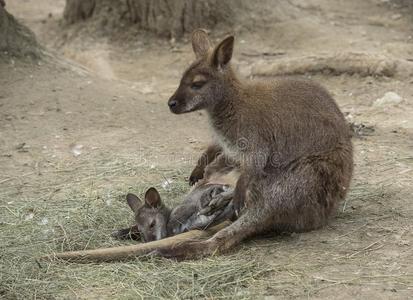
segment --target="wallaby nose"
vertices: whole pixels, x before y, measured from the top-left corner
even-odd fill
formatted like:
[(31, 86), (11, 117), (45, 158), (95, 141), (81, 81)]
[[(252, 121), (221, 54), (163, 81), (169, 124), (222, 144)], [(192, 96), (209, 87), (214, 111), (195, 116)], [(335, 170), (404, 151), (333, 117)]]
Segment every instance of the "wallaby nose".
[(175, 107), (177, 105), (177, 101), (175, 100), (170, 99), (168, 102), (168, 106), (171, 108)]

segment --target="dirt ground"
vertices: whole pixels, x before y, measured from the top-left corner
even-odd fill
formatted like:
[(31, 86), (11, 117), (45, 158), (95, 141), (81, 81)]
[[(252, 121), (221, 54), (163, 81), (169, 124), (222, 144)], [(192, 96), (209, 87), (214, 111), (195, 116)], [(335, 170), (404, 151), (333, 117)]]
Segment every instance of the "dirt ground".
[[(304, 234), (262, 238), (247, 242), (232, 253), (195, 262), (179, 263), (160, 260), (85, 266), (61, 263), (37, 264), (32, 257), (52, 251), (81, 249), (117, 245), (109, 236), (111, 231), (130, 223), (132, 217), (122, 198), (129, 190), (141, 194), (151, 185), (160, 188), (166, 203), (176, 203), (189, 188), (185, 181), (200, 152), (211, 138), (204, 112), (177, 116), (169, 112), (166, 102), (177, 86), (182, 72), (192, 59), (191, 46), (186, 42), (161, 41), (141, 34), (120, 38), (86, 35), (84, 26), (63, 27), (60, 23), (64, 1), (43, 0), (7, 1), (7, 10), (33, 30), (40, 41), (53, 55), (41, 61), (29, 63), (10, 59), (0, 65), (0, 205), (1, 267), (0, 298), (10, 299), (33, 298), (95, 299), (112, 298), (228, 298), (403, 299), (413, 298), (413, 223), (413, 77), (362, 76), (357, 74), (306, 74), (329, 89), (350, 121), (367, 126), (360, 137), (355, 137), (355, 173), (350, 193), (335, 219), (324, 229)], [(329, 55), (345, 52), (376, 54), (395, 59), (413, 60), (413, 24), (412, 11), (383, 0), (313, 1), (292, 1), (297, 9), (291, 17), (276, 18), (277, 8), (253, 11), (251, 16), (257, 20), (246, 27), (238, 26), (234, 60), (243, 76), (250, 76), (252, 65), (285, 57), (299, 57), (303, 55)], [(172, 280), (174, 294), (168, 294), (164, 285), (170, 270), (185, 270)], [(218, 268), (202, 285), (194, 283), (194, 273), (202, 275), (212, 266)], [(394, 92), (402, 99), (396, 103), (376, 104), (388, 92)], [(219, 39), (222, 32), (213, 35)]]

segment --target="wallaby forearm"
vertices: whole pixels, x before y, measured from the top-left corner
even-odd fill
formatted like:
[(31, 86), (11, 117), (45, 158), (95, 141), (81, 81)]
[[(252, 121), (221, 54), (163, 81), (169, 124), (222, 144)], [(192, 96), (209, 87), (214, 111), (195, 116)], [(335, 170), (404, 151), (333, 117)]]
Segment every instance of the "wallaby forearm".
[(210, 164), (222, 153), (222, 149), (219, 145), (215, 144), (212, 144), (208, 146), (208, 147), (202, 154), (200, 158), (198, 160), (196, 166), (190, 175), (189, 182), (191, 186), (204, 177), (204, 174), (206, 166)]

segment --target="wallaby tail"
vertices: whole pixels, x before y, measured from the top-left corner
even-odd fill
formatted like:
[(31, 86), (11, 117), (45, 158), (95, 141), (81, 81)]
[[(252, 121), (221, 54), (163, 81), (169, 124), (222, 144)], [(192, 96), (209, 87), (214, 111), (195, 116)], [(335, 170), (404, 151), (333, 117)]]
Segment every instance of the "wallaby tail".
[(42, 260), (52, 260), (59, 259), (86, 263), (94, 261), (96, 262), (124, 260), (139, 256), (147, 255), (154, 251), (165, 248), (169, 248), (173, 249), (175, 246), (185, 242), (203, 239), (210, 237), (217, 232), (231, 223), (227, 221), (204, 230), (193, 230), (168, 238), (156, 241), (145, 243), (140, 243), (135, 245), (123, 246), (108, 248), (104, 248), (92, 250), (76, 251), (56, 253), (51, 254), (38, 258)]

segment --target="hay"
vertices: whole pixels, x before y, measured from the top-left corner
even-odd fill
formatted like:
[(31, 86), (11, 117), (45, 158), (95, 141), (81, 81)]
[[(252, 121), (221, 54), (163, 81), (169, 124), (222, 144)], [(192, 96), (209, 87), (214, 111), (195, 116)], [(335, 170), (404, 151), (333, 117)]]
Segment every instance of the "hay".
[[(229, 254), (195, 261), (179, 262), (156, 258), (141, 258), (123, 262), (81, 264), (65, 262), (51, 262), (37, 261), (33, 258), (54, 252), (90, 249), (135, 243), (110, 239), (110, 234), (113, 230), (128, 226), (134, 217), (125, 203), (124, 196), (129, 191), (142, 195), (147, 188), (153, 185), (160, 189), (163, 199), (170, 205), (175, 205), (189, 188), (184, 176), (190, 173), (189, 167), (166, 166), (153, 168), (141, 164), (136, 158), (107, 156), (92, 158), (85, 156), (73, 163), (62, 162), (43, 169), (20, 177), (1, 177), (0, 187), (0, 298), (11, 299), (114, 299), (163, 298), (168, 299), (203, 298), (257, 298), (267, 295), (276, 295), (282, 298), (315, 296), (338, 287), (347, 292), (345, 287), (384, 286), (402, 293), (413, 286), (413, 275), (402, 263), (400, 268), (390, 268), (385, 255), (378, 257), (374, 256), (392, 243), (401, 243), (400, 258), (401, 262), (409, 256), (409, 247), (402, 245), (409, 242), (408, 232), (411, 228), (410, 212), (396, 209), (389, 211), (379, 204), (397, 200), (397, 191), (381, 184), (371, 185), (358, 179), (352, 188), (345, 204), (341, 208), (338, 216), (329, 227), (314, 232), (257, 239), (246, 243)], [(387, 168), (389, 163), (385, 161), (373, 162), (376, 168)], [(396, 233), (400, 236), (400, 241), (391, 236)], [(165, 180), (172, 180), (171, 184), (165, 185)], [(397, 223), (392, 223), (397, 216)]]
[[(115, 298), (163, 298), (174, 299), (206, 297), (229, 298), (250, 293), (247, 288), (267, 270), (261, 261), (249, 257), (227, 256), (182, 263), (161, 259), (133, 259), (127, 262), (83, 264), (36, 261), (36, 257), (52, 252), (80, 250), (131, 244), (135, 242), (116, 241), (110, 238), (110, 233), (115, 229), (128, 226), (134, 217), (125, 202), (124, 196), (129, 190), (141, 195), (147, 187), (153, 184), (160, 189), (162, 196), (169, 205), (175, 205), (189, 188), (188, 184), (184, 180), (183, 171), (187, 174), (189, 170), (153, 169), (142, 166), (135, 162), (112, 157), (93, 166), (86, 158), (78, 166), (66, 165), (55, 165), (51, 174), (41, 175), (56, 175), (56, 181), (45, 182), (43, 177), (30, 174), (23, 179), (13, 178), (2, 185), (0, 200), (1, 211), (0, 226), (1, 237), (0, 244), (0, 298), (12, 299), (51, 298)], [(27, 189), (33, 190), (29, 196), (15, 198), (20, 192)], [(173, 178), (173, 182), (170, 186), (163, 188), (164, 180)]]

